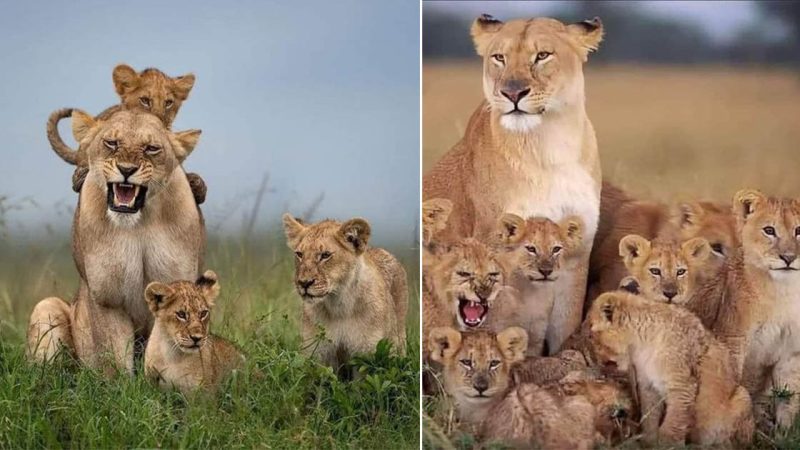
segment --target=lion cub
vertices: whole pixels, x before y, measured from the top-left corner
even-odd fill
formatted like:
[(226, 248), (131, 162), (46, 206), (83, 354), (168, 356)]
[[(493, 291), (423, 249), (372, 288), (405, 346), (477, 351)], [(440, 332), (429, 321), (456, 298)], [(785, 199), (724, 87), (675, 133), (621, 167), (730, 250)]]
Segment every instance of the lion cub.
[[(188, 98), (195, 81), (195, 76), (191, 74), (171, 78), (156, 68), (148, 68), (138, 73), (128, 65), (120, 64), (113, 69), (112, 76), (115, 89), (121, 100), (120, 104), (109, 107), (98, 115), (94, 120), (105, 120), (120, 109), (145, 111), (156, 115), (169, 130), (183, 102)], [(47, 136), (53, 150), (65, 161), (76, 166), (72, 179), (74, 192), (80, 192), (88, 170), (88, 162), (84, 149), (73, 150), (63, 142), (58, 130), (58, 121), (72, 116), (73, 108), (64, 108), (52, 112), (47, 123)], [(205, 201), (206, 185), (198, 174), (187, 174), (197, 204), (201, 204)]]
[(745, 389), (737, 383), (736, 373), (729, 351), (704, 328), (698, 318), (683, 308), (648, 300), (636, 295), (620, 291), (603, 294), (592, 305), (588, 317), (595, 354), (602, 364), (614, 364), (619, 371), (633, 374), (637, 386), (645, 436), (650, 441), (662, 440), (682, 444), (688, 438), (689, 442), (703, 445), (745, 443), (751, 440), (754, 428), (750, 397)]
[(156, 381), (162, 389), (176, 388), (185, 394), (200, 389), (215, 391), (229, 374), (243, 365), (244, 357), (231, 342), (209, 333), (210, 313), (220, 289), (215, 272), (208, 270), (194, 282), (178, 281), (168, 284), (153, 282), (145, 288), (145, 299), (155, 318), (153, 329), (148, 341), (144, 358), (145, 376)]
[(295, 286), (303, 302), (303, 340), (309, 345), (317, 338), (317, 325), (321, 326), (325, 333), (325, 341), (306, 347), (317, 359), (339, 371), (353, 354), (373, 352), (381, 339), (388, 339), (399, 352), (404, 353), (406, 336), (405, 325), (408, 302), (408, 290), (405, 270), (395, 257), (383, 249), (368, 246), (371, 228), (365, 219), (355, 218), (343, 223), (331, 220), (325, 220), (315, 224), (306, 224), (287, 213), (282, 218), (288, 245), (295, 253)]
[[(555, 320), (553, 315), (557, 313), (556, 302), (565, 295), (557, 281), (572, 269), (570, 257), (579, 249), (583, 238), (583, 226), (580, 217), (569, 217), (558, 223), (545, 218), (535, 217), (525, 219), (514, 214), (504, 214), (500, 220), (500, 231), (498, 238), (504, 253), (515, 269), (512, 273), (509, 283), (519, 294), (520, 307), (515, 325), (523, 326), (529, 333), (528, 356), (540, 356), (546, 349), (548, 354), (555, 354), (561, 347), (568, 334), (563, 330), (557, 329), (556, 323), (564, 322)], [(575, 311), (579, 316), (581, 311)]]

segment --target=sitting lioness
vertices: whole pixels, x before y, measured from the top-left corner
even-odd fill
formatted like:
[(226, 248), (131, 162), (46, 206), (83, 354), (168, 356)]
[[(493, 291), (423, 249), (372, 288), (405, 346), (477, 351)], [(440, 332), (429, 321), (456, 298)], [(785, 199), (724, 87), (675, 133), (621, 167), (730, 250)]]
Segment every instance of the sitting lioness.
[[(200, 136), (200, 130), (171, 133), (156, 116), (144, 112), (120, 111), (103, 120), (96, 120), (84, 112), (74, 111), (73, 116), (73, 134), (88, 156), (89, 171), (76, 208), (72, 234), (73, 255), (80, 277), (79, 290), (72, 305), (53, 297), (44, 300), (34, 308), (30, 321), (28, 340), (32, 356), (40, 360), (50, 359), (51, 342), (73, 343), (76, 356), (86, 365), (112, 373), (118, 369), (133, 374), (134, 338), (146, 339), (152, 327), (153, 320), (142, 295), (147, 284), (153, 281), (197, 278), (206, 239), (202, 217), (181, 164), (194, 148)], [(42, 342), (41, 333), (49, 324), (56, 325)]]
[(244, 357), (233, 344), (224, 339), (209, 333), (210, 314), (220, 290), (216, 273), (208, 270), (194, 282), (178, 281), (168, 284), (153, 282), (145, 288), (145, 299), (155, 318), (154, 326), (146, 347), (144, 359), (145, 376), (155, 381), (163, 389), (176, 388), (186, 394), (198, 389), (215, 391), (232, 371), (242, 366)]
[[(373, 352), (381, 339), (388, 339), (399, 352), (404, 352), (406, 335), (405, 324), (408, 301), (408, 290), (405, 270), (395, 257), (383, 249), (368, 246), (371, 229), (365, 219), (355, 218), (343, 223), (328, 219), (315, 224), (304, 224), (287, 213), (282, 218), (288, 245), (295, 253), (295, 286), (303, 302), (303, 325), (302, 336), (308, 352), (325, 364), (339, 370), (353, 354)], [(311, 345), (317, 336), (317, 325), (325, 330), (325, 340), (315, 345)]]

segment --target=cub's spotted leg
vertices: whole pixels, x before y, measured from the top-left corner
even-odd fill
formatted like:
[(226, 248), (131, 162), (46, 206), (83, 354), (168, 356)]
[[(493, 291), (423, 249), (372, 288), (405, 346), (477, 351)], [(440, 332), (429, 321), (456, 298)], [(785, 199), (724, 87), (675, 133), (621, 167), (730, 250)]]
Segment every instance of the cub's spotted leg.
[(82, 187), (89, 170), (88, 167), (77, 166), (74, 171), (72, 177), (72, 188), (75, 193), (80, 193)]
[(659, 428), (659, 441), (682, 444), (685, 442), (689, 429), (694, 417), (694, 411), (697, 388), (697, 384), (692, 380), (684, 379), (679, 382), (676, 380), (667, 384), (666, 404), (666, 408), (663, 422)]
[(30, 360), (41, 363), (51, 361), (62, 348), (70, 353), (74, 350), (70, 326), (70, 306), (63, 300), (56, 297), (49, 297), (37, 303), (31, 314), (27, 334), (27, 353)]

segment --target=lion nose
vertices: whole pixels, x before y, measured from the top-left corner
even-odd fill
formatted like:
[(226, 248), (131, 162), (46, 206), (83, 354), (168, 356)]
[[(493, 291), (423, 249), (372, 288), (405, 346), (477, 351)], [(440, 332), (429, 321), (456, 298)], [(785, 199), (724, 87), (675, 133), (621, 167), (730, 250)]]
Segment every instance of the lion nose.
[(668, 289), (663, 291), (664, 296), (670, 301), (677, 295), (677, 290), (672, 289)]
[(190, 337), (193, 342), (195, 345), (199, 343), (202, 338), (202, 336), (192, 335)]
[(551, 269), (540, 268), (539, 271), (541, 273), (544, 278), (548, 278), (553, 272), (553, 270)]
[(117, 167), (120, 173), (124, 178), (127, 182), (127, 179), (131, 176), (138, 170), (138, 166), (120, 166), (118, 165)]
[(306, 290), (314, 284), (315, 280), (316, 279), (313, 279), (309, 280), (298, 280), (298, 284), (302, 289)]
[(487, 378), (486, 377), (478, 376), (473, 382), (473, 386), (476, 391), (480, 394), (481, 394), (487, 390), (489, 386), (488, 385), (489, 383)]
[(501, 94), (507, 98), (516, 105), (520, 100), (530, 93), (530, 89), (528, 88), (514, 89), (516, 88), (509, 88), (501, 90)]
[(787, 267), (790, 266), (797, 256), (794, 254), (783, 254), (781, 255), (780, 256), (780, 260), (781, 259), (786, 263)]

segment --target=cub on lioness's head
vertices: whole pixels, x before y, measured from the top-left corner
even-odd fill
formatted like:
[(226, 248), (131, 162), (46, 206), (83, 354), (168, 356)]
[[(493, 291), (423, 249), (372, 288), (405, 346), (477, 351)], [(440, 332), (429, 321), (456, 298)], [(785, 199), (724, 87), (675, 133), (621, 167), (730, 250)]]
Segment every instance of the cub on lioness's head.
[(183, 392), (188, 393), (199, 388), (214, 391), (232, 371), (242, 366), (244, 358), (235, 346), (224, 339), (209, 333), (210, 314), (220, 290), (216, 274), (209, 270), (194, 282), (179, 281), (168, 284), (153, 282), (145, 288), (145, 299), (155, 318), (155, 323), (146, 347), (144, 359), (145, 376), (157, 382), (163, 389), (176, 388)]
[[(121, 100), (120, 104), (107, 108), (94, 119), (99, 120), (106, 119), (119, 110), (146, 111), (158, 117), (169, 130), (177, 113), (194, 85), (196, 77), (192, 74), (171, 78), (156, 68), (148, 68), (138, 73), (128, 65), (120, 64), (114, 68), (112, 75), (115, 89)], [(61, 119), (71, 116), (74, 110), (69, 107), (52, 112), (48, 120), (47, 129), (48, 138), (54, 151), (67, 162), (78, 166), (73, 175), (73, 191), (80, 192), (87, 172), (85, 151), (80, 147), (76, 151), (70, 148), (62, 141), (57, 125)], [(204, 202), (206, 190), (203, 180), (197, 174), (189, 174), (190, 184), (198, 204)]]
[(373, 352), (381, 339), (388, 339), (398, 351), (404, 352), (406, 331), (405, 324), (408, 301), (408, 290), (405, 270), (395, 257), (383, 249), (367, 246), (372, 229), (365, 219), (355, 218), (343, 223), (332, 220), (326, 220), (313, 224), (307, 224), (286, 213), (282, 218), (288, 245), (295, 253), (294, 285), (303, 302), (303, 339), (310, 344), (317, 336), (317, 325), (324, 327), (326, 339), (316, 345), (305, 346), (320, 360), (338, 370), (353, 354)]
[(601, 295), (593, 304), (587, 317), (595, 354), (601, 364), (616, 366), (619, 371), (631, 373), (635, 378), (640, 403), (639, 408), (644, 417), (643, 430), (648, 440), (664, 440), (683, 444), (687, 437), (690, 442), (705, 445), (740, 443), (748, 443), (754, 433), (750, 397), (745, 389), (738, 385), (736, 370), (728, 349), (707, 331), (697, 317), (685, 309), (659, 302), (655, 302), (627, 292), (618, 291)]
[(455, 400), (460, 420), (469, 424), (479, 424), (484, 418), (490, 407), (502, 397), (510, 382), (510, 372), (513, 365), (523, 360), (527, 342), (527, 333), (519, 327), (512, 327), (497, 333), (483, 330), (477, 331), (461, 332), (449, 327), (438, 327), (429, 331), (429, 349), (431, 359), (443, 365), (444, 389)]

